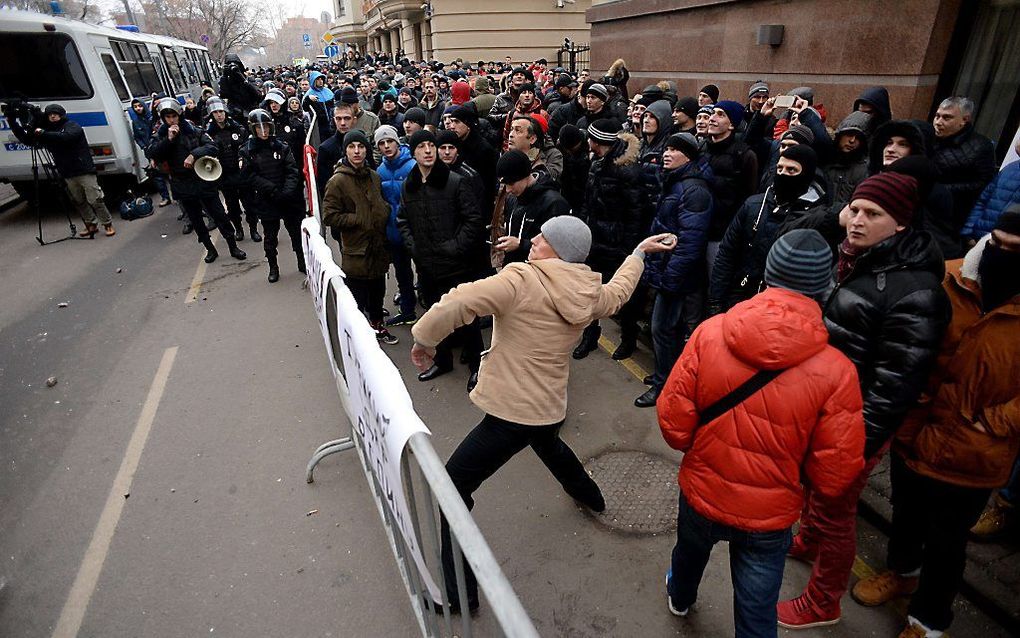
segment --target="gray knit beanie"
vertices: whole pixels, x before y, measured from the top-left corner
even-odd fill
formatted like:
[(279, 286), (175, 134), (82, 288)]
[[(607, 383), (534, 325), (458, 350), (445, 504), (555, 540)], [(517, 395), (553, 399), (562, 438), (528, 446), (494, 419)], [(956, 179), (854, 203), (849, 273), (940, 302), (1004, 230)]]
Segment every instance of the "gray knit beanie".
[(783, 235), (774, 243), (767, 256), (765, 271), (765, 282), (770, 286), (789, 290), (818, 299), (829, 289), (832, 276), (833, 252), (820, 233), (812, 229), (795, 229)]
[(583, 263), (587, 257), (591, 247), (592, 237), (590, 228), (579, 218), (569, 215), (562, 215), (551, 218), (542, 225), (540, 229), (542, 235), (563, 261), (575, 263)]

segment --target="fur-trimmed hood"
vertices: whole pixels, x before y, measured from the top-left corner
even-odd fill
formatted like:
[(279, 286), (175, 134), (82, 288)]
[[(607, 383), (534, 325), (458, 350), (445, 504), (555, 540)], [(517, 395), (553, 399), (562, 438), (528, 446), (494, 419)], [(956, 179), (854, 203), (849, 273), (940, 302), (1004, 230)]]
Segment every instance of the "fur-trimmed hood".
[(630, 133), (619, 133), (619, 141), (614, 146), (609, 155), (616, 166), (624, 166), (634, 164), (638, 159), (640, 147), (640, 140), (634, 135)]
[(618, 58), (620, 59), (615, 60), (608, 70), (606, 75), (612, 77), (617, 77), (622, 76), (626, 71), (625, 62), (622, 58)]

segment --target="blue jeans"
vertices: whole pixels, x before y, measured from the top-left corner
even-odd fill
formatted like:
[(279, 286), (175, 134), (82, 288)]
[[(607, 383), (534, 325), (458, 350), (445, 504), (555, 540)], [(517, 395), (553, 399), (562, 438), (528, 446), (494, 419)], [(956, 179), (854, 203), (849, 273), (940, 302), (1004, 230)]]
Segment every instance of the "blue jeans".
[(702, 319), (703, 303), (703, 296), (699, 290), (683, 296), (661, 291), (656, 296), (651, 317), (651, 327), (655, 360), (655, 365), (651, 386), (661, 389), (691, 334)]
[(1001, 489), (999, 493), (1000, 497), (1007, 502), (1013, 505), (1020, 505), (1020, 457), (1018, 457), (1013, 466), (1010, 478), (1006, 486)]
[(390, 243), (390, 253), (395, 273), (400, 297), (400, 314), (408, 314), (415, 313), (417, 300), (414, 284), (414, 276), (411, 257), (404, 246)]
[(736, 638), (775, 638), (777, 634), (777, 606), (783, 575), (786, 555), (792, 539), (790, 529), (766, 532), (747, 532), (708, 519), (698, 513), (690, 506), (681, 492), (679, 499), (677, 543), (672, 552), (672, 576), (666, 588), (676, 610), (688, 609), (697, 599), (698, 588), (715, 542), (724, 541), (730, 543), (730, 567), (734, 590), (733, 603)]

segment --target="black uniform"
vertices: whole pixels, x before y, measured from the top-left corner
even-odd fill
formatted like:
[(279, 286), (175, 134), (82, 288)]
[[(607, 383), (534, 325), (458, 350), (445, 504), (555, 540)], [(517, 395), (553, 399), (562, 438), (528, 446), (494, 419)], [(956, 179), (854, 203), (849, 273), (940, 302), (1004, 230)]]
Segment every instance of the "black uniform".
[(230, 247), (232, 254), (238, 252), (232, 227), (218, 196), (215, 183), (201, 180), (193, 169), (184, 166), (185, 159), (190, 155), (196, 160), (206, 156), (218, 157), (219, 149), (208, 134), (195, 128), (182, 117), (179, 121), (179, 133), (172, 141), (168, 134), (169, 126), (165, 123), (161, 124), (146, 152), (147, 157), (159, 163), (165, 162), (169, 171), (169, 176), (175, 198), (188, 217), (201, 243), (213, 252), (210, 236), (202, 217), (203, 210), (212, 219)]
[(264, 234), (263, 246), (271, 268), (276, 268), (279, 229), (282, 221), (290, 237), (292, 247), (297, 257), (299, 271), (305, 272), (300, 226), (305, 209), (301, 175), (288, 145), (273, 136), (266, 140), (261, 140), (253, 134), (239, 150), (241, 174), (250, 194), (250, 207), (262, 222)]
[[(210, 120), (206, 131), (218, 148), (218, 154), (223, 170), (222, 176), (216, 183), (226, 203), (228, 217), (238, 233), (243, 233), (241, 218), (242, 214), (242, 200), (244, 185), (240, 172), (238, 151), (249, 136), (246, 128), (228, 115), (224, 123), (220, 125), (214, 120)], [(244, 208), (246, 220), (253, 233), (257, 232), (257, 218), (247, 204)]]

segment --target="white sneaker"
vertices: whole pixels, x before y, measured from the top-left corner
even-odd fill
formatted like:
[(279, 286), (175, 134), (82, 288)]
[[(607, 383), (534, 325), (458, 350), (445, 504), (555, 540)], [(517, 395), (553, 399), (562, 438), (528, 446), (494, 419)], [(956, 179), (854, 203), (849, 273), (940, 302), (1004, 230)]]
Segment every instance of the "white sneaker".
[(689, 607), (678, 611), (674, 606), (668, 591), (671, 574), (671, 568), (666, 574), (667, 598), (667, 605), (671, 614), (678, 617), (686, 617), (689, 612)]

